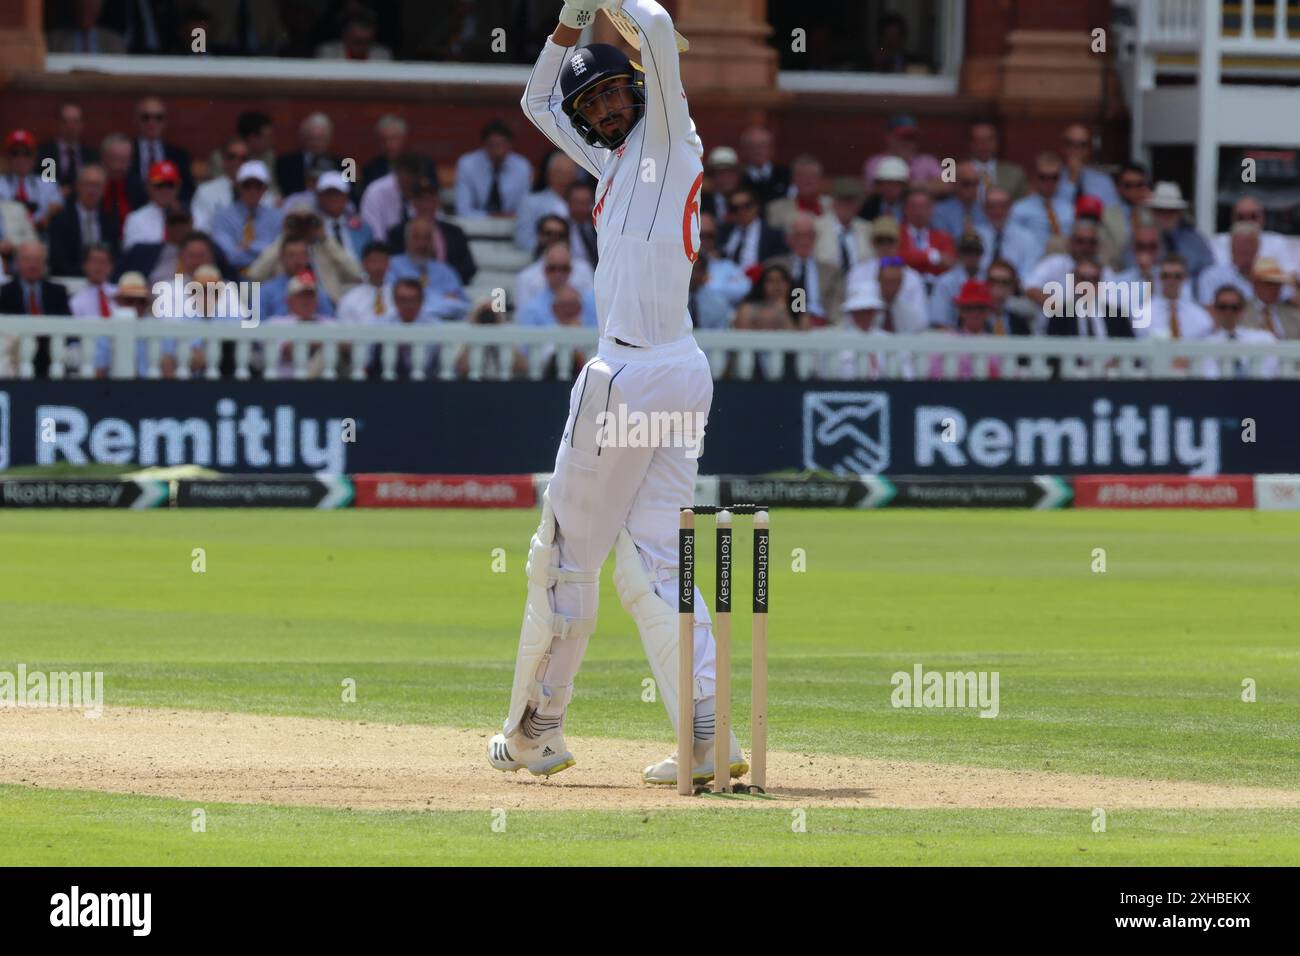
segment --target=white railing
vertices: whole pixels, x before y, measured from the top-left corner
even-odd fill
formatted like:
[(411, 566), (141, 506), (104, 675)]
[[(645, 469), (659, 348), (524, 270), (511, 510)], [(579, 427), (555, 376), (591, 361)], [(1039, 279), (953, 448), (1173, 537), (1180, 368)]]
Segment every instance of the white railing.
[(1199, 51), (1202, 39), (1202, 20), (1208, 14), (1217, 16), (1218, 49), (1223, 54), (1237, 56), (1295, 56), (1300, 50), (1300, 37), (1293, 37), (1287, 29), (1289, 17), (1300, 15), (1300, 0), (1274, 0), (1271, 29), (1256, 33), (1255, 27), (1256, 0), (1242, 0), (1240, 7), (1240, 29), (1227, 33), (1223, 25), (1222, 6), (1207, 8), (1204, 0), (1137, 0), (1136, 8), (1139, 44), (1144, 50), (1155, 53), (1195, 53)]
[[(177, 378), (218, 379), (223, 342), (233, 343), (233, 377), (365, 379), (372, 359), (382, 380), (399, 378), (399, 362), (409, 368), (410, 379), (541, 379), (554, 359), (555, 373), (566, 379), (575, 374), (583, 356), (594, 357), (598, 343), (595, 329), (454, 323), (411, 325), (262, 325), (242, 329), (234, 320), (217, 325), (190, 321), (0, 316), (0, 377), (33, 378), (40, 337), (49, 337), (50, 378), (95, 377), (96, 339), (111, 342), (111, 362), (103, 374), (118, 379), (162, 377), (164, 342), (176, 342)], [(936, 333), (913, 335), (871, 335), (835, 329), (800, 332), (697, 330), (695, 337), (717, 376), (751, 380), (759, 368), (767, 378), (783, 376), (790, 355), (797, 378), (866, 379), (1044, 379), (1056, 376), (1079, 379), (1126, 379), (1226, 377), (1300, 378), (1300, 342), (1261, 343), (1147, 340), (1106, 340), (1046, 337), (961, 337)], [(280, 375), (283, 344), (288, 342), (288, 373)], [(191, 372), (191, 358), (203, 359), (200, 372)], [(349, 350), (353, 361), (339, 363)]]

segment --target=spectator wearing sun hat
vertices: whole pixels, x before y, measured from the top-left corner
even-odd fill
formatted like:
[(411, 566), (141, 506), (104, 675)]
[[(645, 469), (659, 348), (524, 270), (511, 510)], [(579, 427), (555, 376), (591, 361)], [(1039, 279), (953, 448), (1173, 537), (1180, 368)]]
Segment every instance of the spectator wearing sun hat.
[(251, 160), (244, 163), (237, 172), (235, 200), (215, 215), (211, 234), (231, 265), (238, 269), (247, 268), (275, 241), (281, 230), (283, 216), (279, 210), (262, 204), (262, 200), (271, 183), (269, 170), (261, 160)]
[[(836, 331), (874, 335), (885, 335), (882, 324), (884, 304), (878, 284), (871, 280), (865, 280), (849, 290), (843, 306), (845, 321)], [(872, 353), (866, 353), (853, 349), (846, 349), (836, 353), (820, 353), (819, 377), (828, 380), (854, 380), (876, 377), (881, 364), (879, 355)], [(817, 336), (821, 330), (815, 330), (812, 335)]]
[(1182, 196), (1180, 186), (1175, 182), (1158, 182), (1145, 204), (1162, 236), (1162, 249), (1164, 253), (1175, 252), (1182, 256), (1191, 275), (1196, 278), (1206, 268), (1214, 264), (1215, 258), (1209, 243), (1196, 228), (1186, 221), (1184, 215), (1188, 205)]
[(4, 148), (8, 170), (0, 179), (0, 201), (14, 201), (26, 207), (33, 228), (43, 233), (52, 217), (61, 210), (64, 200), (57, 183), (45, 180), (34, 171), (37, 146), (36, 140), (32, 133), (25, 129), (14, 129), (5, 137)]
[(842, 275), (846, 275), (855, 265), (872, 257), (870, 224), (860, 214), (864, 189), (859, 177), (841, 177), (834, 180), (831, 191), (831, 208), (816, 219), (817, 241), (814, 254), (815, 258), (839, 269)]
[(914, 118), (908, 114), (898, 114), (888, 119), (884, 150), (868, 159), (864, 167), (863, 178), (868, 189), (874, 188), (878, 165), (888, 156), (897, 156), (907, 162), (910, 183), (928, 190), (937, 195), (946, 195), (952, 191), (942, 181), (942, 169), (937, 159), (932, 155), (921, 151), (919, 147), (920, 130)]
[(868, 221), (872, 221), (882, 216), (888, 215), (901, 222), (903, 215), (903, 202), (909, 183), (910, 175), (906, 161), (896, 156), (886, 156), (877, 164), (871, 193), (863, 203), (859, 216)]
[(1294, 278), (1275, 258), (1261, 257), (1255, 261), (1251, 276), (1252, 296), (1242, 317), (1242, 324), (1249, 328), (1263, 329), (1279, 339), (1300, 339), (1300, 310), (1295, 305), (1282, 301), (1285, 291), (1292, 287)]

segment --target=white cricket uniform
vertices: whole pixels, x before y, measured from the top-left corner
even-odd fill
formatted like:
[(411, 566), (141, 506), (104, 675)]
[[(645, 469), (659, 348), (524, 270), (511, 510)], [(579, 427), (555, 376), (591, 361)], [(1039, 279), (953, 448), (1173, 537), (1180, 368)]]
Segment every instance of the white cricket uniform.
[[(588, 363), (575, 381), (549, 493), (556, 520), (560, 565), (565, 570), (600, 571), (621, 528), (627, 526), (659, 595), (676, 608), (678, 511), (692, 502), (698, 465), (682, 441), (663, 440), (655, 447), (599, 447), (597, 417), (602, 412), (679, 413), (702, 426), (706, 422), (714, 389), (708, 360), (693, 340), (687, 304), (692, 266), (699, 247), (699, 212), (703, 147), (688, 111), (671, 17), (656, 0), (624, 0), (623, 9), (639, 26), (646, 99), (640, 120), (616, 151), (590, 146), (582, 140), (561, 107), (560, 75), (577, 47), (561, 47), (548, 38), (520, 103), (529, 118), (554, 144), (598, 178), (594, 211), (599, 257), (594, 288), (601, 339), (597, 356)], [(695, 652), (696, 698), (713, 695), (714, 650), (707, 608), (697, 595)], [(554, 590), (555, 612), (572, 617), (596, 617), (598, 583), (558, 582)], [(581, 659), (570, 662), (575, 674)]]

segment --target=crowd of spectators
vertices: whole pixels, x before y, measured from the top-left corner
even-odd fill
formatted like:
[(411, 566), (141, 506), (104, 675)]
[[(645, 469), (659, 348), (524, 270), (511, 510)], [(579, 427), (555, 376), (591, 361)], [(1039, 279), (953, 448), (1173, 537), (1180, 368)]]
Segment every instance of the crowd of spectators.
[[(167, 103), (155, 95), (136, 102), (132, 130), (85, 143), (81, 107), (63, 103), (47, 140), (24, 128), (5, 132), (0, 190), (0, 314), (103, 316), (139, 308), (139, 291), (174, 278), (257, 281), (259, 316), (272, 322), (515, 322), (522, 325), (597, 325), (593, 288), (599, 253), (591, 217), (595, 196), (591, 178), (558, 150), (535, 165), (516, 150), (510, 125), (494, 120), (481, 129), (481, 146), (458, 158), (453, 182), (441, 183), (430, 159), (408, 148), (406, 123), (395, 114), (381, 118), (350, 179), (329, 116), (315, 112), (298, 122), (293, 148), (277, 153), (272, 119), (262, 112), (246, 111), (203, 164), (167, 136)], [(1113, 174), (1092, 163), (1093, 137), (1080, 123), (1063, 129), (1060, 149), (1040, 152), (1027, 171), (1001, 155), (996, 126), (975, 121), (965, 155), (944, 163), (925, 148), (922, 132), (912, 116), (891, 117), (880, 151), (866, 159), (859, 175), (827, 178), (820, 157), (805, 153), (782, 165), (772, 132), (758, 127), (708, 151), (700, 200), (699, 249), (690, 287), (689, 318), (699, 328), (811, 332), (829, 327), (868, 335), (915, 334), (1258, 340), (1300, 338), (1300, 310), (1295, 303), (1296, 256), (1287, 238), (1262, 229), (1264, 210), (1249, 194), (1235, 202), (1229, 231), (1212, 237), (1191, 224), (1178, 184), (1152, 181), (1143, 166), (1127, 162)], [(478, 269), (463, 227), (483, 219), (502, 220), (503, 241), (529, 261), (509, 287), (487, 299), (468, 293)], [(1078, 296), (1090, 283), (1149, 283), (1150, 301), (1093, 296), (1093, 305), (1061, 312), (1057, 288)], [(182, 356), (172, 342), (161, 373), (204, 369), (205, 350)], [(830, 362), (822, 375), (862, 377), (862, 364)], [(97, 342), (93, 365), (107, 375), (109, 351)], [(35, 374), (46, 375), (51, 356), (42, 341)], [(51, 277), (78, 278), (76, 295)], [(766, 365), (757, 374), (778, 377), (789, 370)], [(40, 173), (46, 159), (58, 170), (54, 179)]]

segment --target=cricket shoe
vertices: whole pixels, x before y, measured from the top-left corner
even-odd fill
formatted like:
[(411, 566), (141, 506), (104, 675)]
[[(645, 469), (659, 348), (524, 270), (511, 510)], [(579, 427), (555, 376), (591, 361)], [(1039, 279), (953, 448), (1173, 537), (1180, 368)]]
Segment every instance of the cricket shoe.
[(488, 743), (488, 758), (491, 765), (500, 771), (515, 771), (526, 769), (535, 776), (551, 776), (573, 766), (576, 762), (565, 743), (562, 731), (557, 730), (534, 740), (518, 735), (507, 738), (501, 733), (495, 734)]
[[(713, 741), (703, 741), (696, 739), (693, 748), (694, 766), (692, 776), (693, 783), (699, 784), (711, 782), (714, 776)], [(677, 753), (673, 754), (658, 763), (646, 767), (643, 771), (642, 776), (645, 783), (657, 785), (675, 785), (677, 781)], [(730, 734), (730, 778), (740, 778), (749, 771), (749, 766), (742, 753), (734, 733)]]

